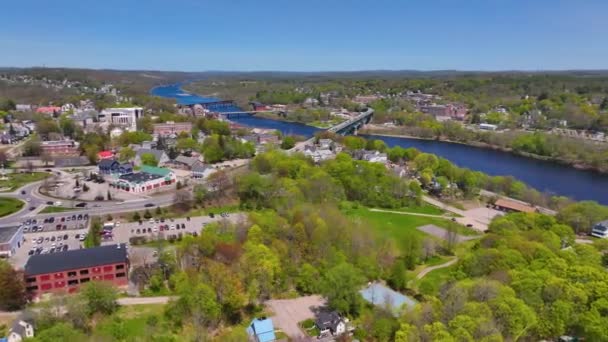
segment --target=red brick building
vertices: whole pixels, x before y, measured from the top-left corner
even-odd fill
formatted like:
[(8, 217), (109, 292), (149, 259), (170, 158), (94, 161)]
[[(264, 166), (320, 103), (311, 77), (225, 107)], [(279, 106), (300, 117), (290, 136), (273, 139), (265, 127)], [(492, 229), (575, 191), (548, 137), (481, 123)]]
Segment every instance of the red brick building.
[(125, 244), (117, 244), (85, 249), (81, 249), (49, 254), (32, 255), (26, 264), (24, 272), (27, 292), (36, 297), (46, 293), (59, 292), (65, 292), (72, 293), (77, 291), (81, 285), (90, 281), (105, 281), (110, 282), (116, 286), (128, 286), (129, 261)]
[(41, 144), (41, 149), (43, 154), (47, 154), (51, 156), (80, 156), (79, 144), (72, 140), (58, 140), (56, 141), (43, 141)]
[(164, 123), (154, 124), (154, 134), (161, 136), (169, 136), (173, 134), (178, 135), (183, 132), (190, 134), (192, 130), (192, 123), (188, 122), (168, 122)]

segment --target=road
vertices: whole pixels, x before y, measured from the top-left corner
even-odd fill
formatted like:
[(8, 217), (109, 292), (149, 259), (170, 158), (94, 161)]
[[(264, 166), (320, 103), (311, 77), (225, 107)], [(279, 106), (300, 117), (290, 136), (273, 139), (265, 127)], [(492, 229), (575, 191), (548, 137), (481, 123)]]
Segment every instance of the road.
[[(28, 184), (12, 192), (8, 192), (0, 193), (0, 197), (10, 197), (22, 200), (26, 203), (23, 209), (15, 213), (0, 218), (0, 227), (4, 227), (14, 225), (34, 216), (42, 219), (58, 215), (57, 213), (41, 214), (37, 213), (50, 201), (54, 202), (59, 200), (66, 203), (66, 200), (49, 197), (41, 194), (38, 190), (43, 181)], [(150, 207), (164, 207), (173, 204), (174, 194), (163, 194), (138, 199), (121, 202), (107, 201), (95, 201), (87, 202), (87, 207), (83, 209), (78, 208), (70, 211), (61, 212), (63, 214), (71, 214), (88, 213), (91, 215), (99, 215), (133, 211), (140, 210)], [(30, 212), (29, 207), (35, 207), (38, 209)], [(67, 174), (63, 171), (58, 171), (64, 174)], [(52, 172), (58, 172), (57, 169)], [(68, 202), (74, 202), (69, 199)]]
[(417, 279), (421, 279), (429, 273), (435, 270), (448, 267), (454, 264), (459, 260), (456, 256), (455, 258), (447, 262), (442, 264), (429, 267), (428, 267), (424, 269), (419, 273), (418, 273), (416, 277)]

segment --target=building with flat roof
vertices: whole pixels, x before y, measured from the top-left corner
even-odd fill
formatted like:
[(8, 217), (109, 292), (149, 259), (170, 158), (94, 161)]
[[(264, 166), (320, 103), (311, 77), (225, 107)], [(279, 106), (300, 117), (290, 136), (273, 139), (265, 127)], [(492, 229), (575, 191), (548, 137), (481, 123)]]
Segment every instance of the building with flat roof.
[(69, 293), (76, 292), (82, 284), (92, 281), (105, 281), (110, 282), (116, 286), (124, 286), (128, 285), (129, 262), (127, 249), (125, 244), (115, 244), (91, 248), (71, 250), (49, 254), (34, 255), (29, 258), (25, 266), (24, 273), (27, 291), (35, 297), (47, 293), (64, 291)]
[(0, 257), (4, 257), (8, 258), (14, 255), (18, 248), (20, 248), (23, 241), (23, 228), (15, 226), (13, 227), (6, 227), (0, 228)]
[(154, 134), (159, 135), (157, 136), (165, 137), (173, 135), (178, 135), (181, 133), (186, 133), (190, 134), (192, 130), (192, 122), (176, 122), (168, 121), (170, 122), (154, 124)]
[(98, 116), (99, 121), (111, 125), (123, 127), (131, 131), (137, 131), (136, 121), (141, 118), (145, 115), (142, 107), (127, 107), (125, 108), (107, 108), (101, 111)]
[(176, 176), (172, 171), (168, 169), (143, 165), (140, 170), (140, 172), (120, 175), (117, 180), (113, 181), (110, 186), (119, 190), (135, 193), (145, 193), (162, 191), (170, 189), (174, 186), (177, 180)]
[(519, 212), (532, 213), (537, 212), (537, 208), (531, 205), (524, 202), (518, 201), (512, 199), (500, 198), (494, 204), (495, 208), (502, 211), (509, 212)]
[(65, 140), (45, 141), (41, 142), (41, 149), (43, 154), (47, 154), (51, 156), (76, 156), (80, 155), (79, 143), (73, 140)]

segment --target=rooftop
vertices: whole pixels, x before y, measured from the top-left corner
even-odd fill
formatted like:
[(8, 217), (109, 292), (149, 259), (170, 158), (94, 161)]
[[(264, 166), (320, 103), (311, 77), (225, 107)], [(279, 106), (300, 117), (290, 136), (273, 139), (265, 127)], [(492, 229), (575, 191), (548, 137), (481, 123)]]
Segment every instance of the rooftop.
[(34, 255), (29, 258), (25, 266), (25, 275), (31, 275), (44, 274), (92, 267), (102, 265), (114, 264), (126, 262), (128, 258), (125, 244), (117, 245), (110, 245), (84, 249), (79, 249), (49, 254), (44, 254)]
[(251, 336), (257, 336), (257, 341), (262, 342), (268, 342), (276, 340), (272, 319), (268, 318), (263, 319), (254, 319), (251, 323), (247, 329), (248, 334)]
[(16, 226), (12, 226), (14, 227), (4, 227), (0, 228), (0, 243), (6, 243), (12, 240), (12, 239), (19, 230), (20, 228)]
[(521, 212), (525, 212), (529, 213), (536, 212), (536, 208), (535, 207), (525, 203), (508, 199), (500, 198), (495, 203), (496, 206), (498, 206)]

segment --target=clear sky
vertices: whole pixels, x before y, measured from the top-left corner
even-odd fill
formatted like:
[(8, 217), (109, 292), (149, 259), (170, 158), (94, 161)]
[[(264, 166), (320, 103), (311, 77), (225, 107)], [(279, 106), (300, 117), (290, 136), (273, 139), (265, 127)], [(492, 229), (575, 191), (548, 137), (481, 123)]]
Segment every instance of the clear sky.
[(393, 69), (435, 70), (439, 69), (490, 70), (608, 69), (608, 0), (326, 0), (4, 0), (0, 6), (0, 66), (40, 66), (198, 71), (213, 70), (280, 70), (303, 71)]

